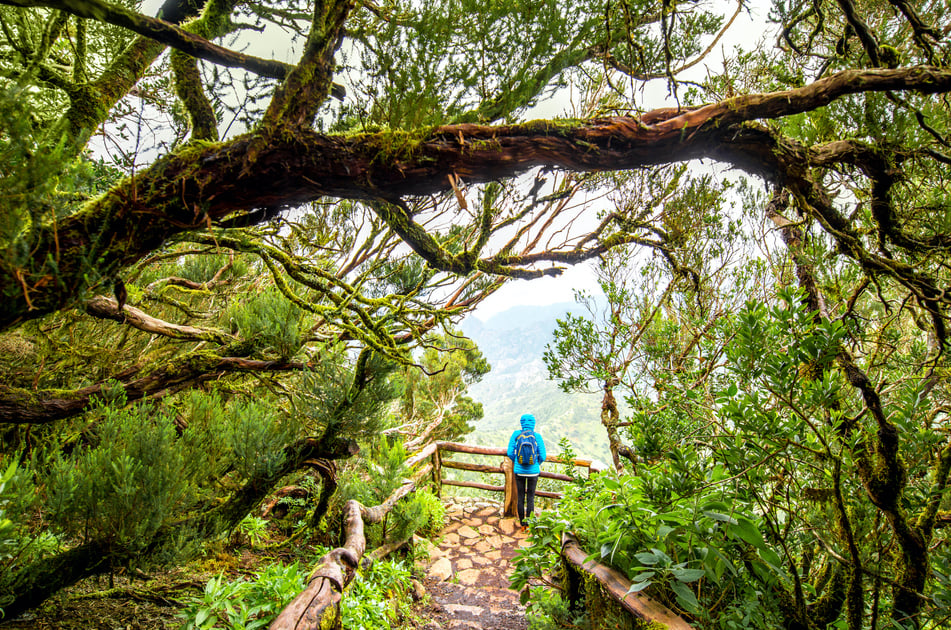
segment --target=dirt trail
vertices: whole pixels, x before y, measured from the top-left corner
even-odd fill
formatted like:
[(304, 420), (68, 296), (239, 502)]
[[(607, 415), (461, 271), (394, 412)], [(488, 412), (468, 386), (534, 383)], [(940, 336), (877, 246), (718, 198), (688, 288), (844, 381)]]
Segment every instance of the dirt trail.
[(447, 525), (441, 534), (438, 547), (430, 547), (425, 586), (431, 597), (430, 609), (424, 612), (430, 616), (423, 630), (528, 630), (524, 607), (519, 602), (519, 594), (508, 588), (512, 563), (518, 549), (528, 545), (527, 534), (518, 530), (517, 520), (512, 518), (501, 519), (501, 505), (492, 501), (456, 498), (447, 504)]

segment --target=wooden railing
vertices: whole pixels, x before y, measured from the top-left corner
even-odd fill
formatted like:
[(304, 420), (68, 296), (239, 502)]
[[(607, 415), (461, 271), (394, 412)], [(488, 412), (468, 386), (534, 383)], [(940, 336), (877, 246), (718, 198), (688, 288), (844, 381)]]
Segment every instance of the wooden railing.
[[(366, 547), (364, 523), (379, 523), (398, 501), (412, 492), (431, 474), (438, 494), (443, 485), (473, 488), (504, 493), (504, 516), (514, 516), (516, 503), (513, 465), (505, 449), (438, 441), (429, 445), (405, 462), (413, 474), (380, 505), (368, 508), (353, 500), (347, 502), (344, 511), (345, 544), (320, 558), (312, 573), (307, 586), (270, 625), (270, 630), (320, 630), (341, 628), (340, 601), (364, 555)], [(655, 621), (677, 630), (691, 630), (691, 626), (671, 611), (640, 593), (627, 593), (630, 583), (616, 571), (592, 560), (585, 561), (585, 554), (571, 537), (564, 541), (562, 552), (568, 575), (567, 591), (570, 600), (577, 605), (586, 598), (582, 590), (591, 585), (600, 594), (599, 584), (609, 596), (631, 615), (650, 621)], [(504, 485), (494, 485), (477, 482), (442, 479), (442, 468), (504, 475)], [(445, 459), (442, 454), (451, 452), (502, 457), (498, 465), (481, 464)], [(592, 460), (574, 459), (570, 461), (557, 457), (547, 457), (545, 462), (587, 468), (589, 476), (601, 471), (601, 465)], [(543, 470), (540, 477), (562, 481), (572, 481), (572, 476)], [(378, 560), (401, 543), (382, 547), (369, 554), (371, 560)], [(560, 498), (560, 494), (553, 492), (536, 492), (539, 497)], [(582, 573), (594, 578), (595, 582), (577, 578)]]
[[(491, 492), (499, 492), (504, 494), (503, 515), (508, 517), (516, 515), (516, 503), (515, 478), (512, 461), (507, 457), (507, 449), (450, 442), (436, 442), (428, 446), (413, 458), (417, 462), (432, 457), (432, 473), (437, 496), (441, 496), (441, 489), (443, 485), (478, 489)], [(495, 485), (473, 481), (445, 479), (442, 474), (443, 468), (503, 475), (504, 481), (502, 485)], [(568, 465), (587, 469), (587, 476), (602, 471), (602, 465), (597, 461), (585, 459), (576, 459), (568, 460), (555, 456), (547, 456), (544, 463)], [(492, 456), (497, 456), (501, 458), (498, 465), (474, 463), (447, 459), (443, 453), (457, 453)], [(539, 478), (570, 482), (572, 477), (565, 474), (542, 470)], [(561, 499), (561, 493), (545, 491), (537, 491), (535, 496), (556, 499)]]

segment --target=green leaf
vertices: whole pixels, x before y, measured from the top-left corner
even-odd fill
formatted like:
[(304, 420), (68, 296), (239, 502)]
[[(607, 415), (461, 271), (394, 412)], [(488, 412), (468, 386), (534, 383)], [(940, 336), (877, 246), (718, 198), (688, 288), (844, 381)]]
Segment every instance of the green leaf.
[(650, 586), (653, 583), (649, 581), (641, 581), (639, 582), (634, 582), (630, 587), (627, 592), (628, 594), (640, 592)]
[(687, 583), (695, 581), (705, 576), (706, 572), (702, 569), (678, 568), (673, 568), (671, 571), (675, 578), (681, 582)]
[(782, 561), (779, 555), (774, 551), (768, 547), (764, 547), (758, 550), (759, 556), (768, 564), (777, 569), (781, 568)]
[(678, 602), (683, 608), (689, 612), (694, 613), (698, 612), (699, 608), (699, 603), (695, 595), (690, 588), (680, 581), (672, 581), (670, 585), (676, 596)]
[(731, 516), (727, 514), (708, 510), (704, 510), (703, 514), (712, 519), (717, 521), (724, 522), (732, 524), (736, 524), (737, 520)]
[(658, 564), (660, 562), (660, 558), (651, 552), (641, 552), (635, 554), (635, 558), (640, 562), (645, 565), (650, 565), (650, 566)]
[(744, 541), (758, 549), (762, 549), (766, 547), (762, 534), (752, 521), (743, 517), (739, 517), (736, 524), (730, 527), (730, 531)]

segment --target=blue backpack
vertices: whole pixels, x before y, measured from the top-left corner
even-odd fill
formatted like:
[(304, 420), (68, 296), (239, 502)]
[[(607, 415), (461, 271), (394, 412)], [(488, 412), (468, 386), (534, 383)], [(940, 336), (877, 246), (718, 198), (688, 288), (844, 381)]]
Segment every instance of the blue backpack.
[(539, 451), (537, 441), (533, 431), (528, 430), (522, 432), (516, 440), (515, 447), (516, 458), (519, 464), (523, 466), (531, 466), (535, 464), (539, 456)]

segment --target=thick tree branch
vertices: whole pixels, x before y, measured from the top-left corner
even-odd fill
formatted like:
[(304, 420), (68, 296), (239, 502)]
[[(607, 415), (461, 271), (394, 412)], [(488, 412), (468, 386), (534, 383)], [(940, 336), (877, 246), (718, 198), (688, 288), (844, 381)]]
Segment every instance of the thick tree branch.
[[(176, 359), (165, 365), (148, 372), (139, 367), (130, 369), (115, 376), (129, 401), (164, 396), (207, 381), (220, 378), (230, 373), (295, 371), (305, 369), (307, 365), (299, 362), (254, 360), (240, 357), (225, 357), (203, 352), (195, 352)], [(65, 393), (61, 390), (42, 390), (36, 391), (0, 386), (0, 423), (23, 424), (44, 424), (80, 414), (85, 411), (93, 398), (103, 396), (114, 387), (108, 383), (100, 383), (95, 385)]]
[(219, 330), (209, 329), (178, 325), (155, 318), (134, 307), (126, 305), (119, 311), (117, 302), (112, 298), (97, 296), (85, 302), (85, 311), (94, 317), (125, 323), (141, 331), (176, 339), (194, 341), (207, 341), (221, 345), (227, 345), (238, 341), (234, 336)]
[[(0, 330), (26, 318), (36, 317), (71, 304), (80, 290), (88, 289), (89, 268), (82, 265), (84, 260), (102, 260), (98, 272), (108, 276), (160, 246), (168, 237), (252, 208), (297, 205), (325, 196), (376, 200), (448, 190), (450, 172), (472, 183), (513, 176), (534, 166), (547, 165), (578, 171), (614, 171), (708, 156), (770, 179), (797, 177), (804, 182), (809, 153), (794, 143), (742, 128), (739, 123), (759, 118), (776, 118), (819, 108), (840, 97), (864, 91), (909, 90), (932, 93), (951, 90), (951, 71), (927, 66), (892, 70), (845, 71), (802, 88), (773, 93), (742, 96), (688, 111), (656, 110), (638, 118), (618, 117), (568, 123), (537, 121), (515, 125), (491, 126), (465, 124), (439, 127), (417, 137), (391, 132), (344, 136), (321, 135), (305, 128), (276, 136), (248, 135), (224, 144), (173, 153), (58, 224), (39, 231), (34, 269), (0, 268)], [(867, 256), (857, 239), (830, 213), (824, 226), (845, 242), (841, 248), (866, 264), (876, 265), (891, 275), (899, 273), (928, 300), (939, 299), (939, 293), (909, 265)], [(832, 204), (813, 204), (827, 213)]]

